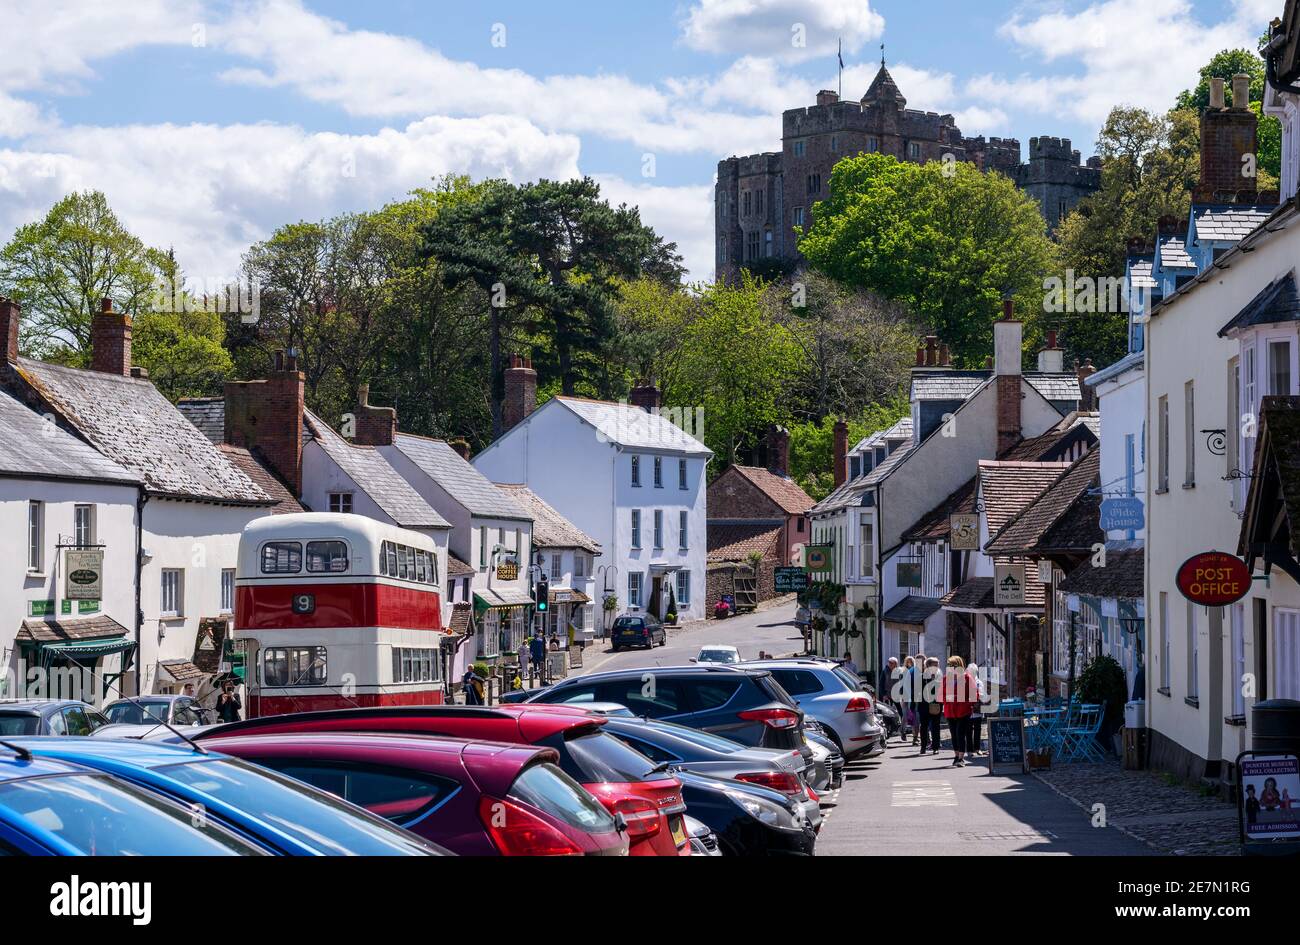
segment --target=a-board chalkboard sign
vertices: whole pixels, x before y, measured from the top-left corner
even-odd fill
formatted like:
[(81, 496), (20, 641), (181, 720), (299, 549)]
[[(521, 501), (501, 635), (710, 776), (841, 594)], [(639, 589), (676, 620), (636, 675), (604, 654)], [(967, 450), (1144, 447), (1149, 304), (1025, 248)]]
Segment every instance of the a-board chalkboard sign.
[(994, 774), (1024, 773), (1025, 769), (1024, 724), (1022, 718), (987, 718), (986, 722), (989, 732), (989, 773)]

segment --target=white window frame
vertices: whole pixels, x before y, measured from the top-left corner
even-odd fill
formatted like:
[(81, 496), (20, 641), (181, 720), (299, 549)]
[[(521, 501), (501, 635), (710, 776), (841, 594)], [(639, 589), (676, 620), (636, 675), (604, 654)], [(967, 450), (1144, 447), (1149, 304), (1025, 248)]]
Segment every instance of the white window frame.
[(74, 503), (73, 532), (74, 543), (80, 547), (88, 547), (96, 544), (96, 505), (88, 503)]
[(221, 571), (220, 582), (220, 612), (224, 614), (234, 613), (235, 595), (235, 569), (228, 568)]
[(580, 551), (574, 551), (574, 566), (573, 575), (575, 579), (586, 578), (586, 557), (584, 553)]
[(653, 512), (653, 549), (658, 550), (663, 550), (663, 509), (655, 509)]
[(1185, 472), (1183, 488), (1194, 488), (1196, 481), (1196, 473), (1195, 468), (1196, 458), (1195, 389), (1194, 380), (1188, 380), (1184, 385), (1184, 404)]
[(1274, 609), (1273, 631), (1273, 668), (1274, 684), (1269, 693), (1271, 699), (1300, 699), (1300, 610), (1278, 607)]
[[(1264, 344), (1268, 391), (1269, 395), (1278, 396), (1290, 396), (1296, 382), (1293, 361), (1294, 346), (1291, 338), (1287, 336), (1279, 337), (1266, 337)], [(1274, 381), (1273, 360), (1273, 351), (1277, 348), (1284, 348), (1286, 353), (1284, 361), (1286, 374), (1285, 383), (1282, 390)]]
[(631, 485), (638, 488), (641, 487), (640, 462), (641, 457), (637, 454), (631, 454)]
[(631, 548), (638, 551), (641, 547), (641, 509), (631, 509)]
[(1160, 689), (1167, 693), (1171, 692), (1171, 631), (1169, 617), (1168, 593), (1161, 591), (1159, 597), (1159, 613), (1161, 640), (1160, 674)]
[(42, 573), (44, 560), (44, 534), (45, 512), (44, 502), (38, 500), (30, 500), (28, 504), (28, 539), (27, 572), (32, 573)]
[(679, 550), (689, 550), (689, 514), (687, 510), (679, 510)]
[(660, 456), (654, 456), (653, 461), (653, 486), (656, 488), (663, 488), (663, 458)]
[(1231, 653), (1233, 664), (1233, 670), (1229, 677), (1231, 714), (1235, 717), (1244, 717), (1245, 712), (1244, 680), (1246, 672), (1245, 647), (1245, 605), (1241, 601), (1231, 605)]
[(170, 568), (161, 569), (160, 584), (159, 615), (163, 618), (178, 618), (183, 616), (184, 610), (184, 569)]
[(628, 576), (628, 608), (641, 608), (643, 605), (643, 591), (644, 585), (643, 576), (643, 572), (637, 571), (629, 571)]
[(688, 487), (687, 461), (683, 459), (679, 459), (678, 468), (678, 488), (685, 491)]
[(691, 603), (691, 574), (689, 570), (681, 569), (676, 572), (674, 589), (676, 596), (676, 602), (679, 608), (684, 607), (689, 607)]
[(1197, 605), (1190, 601), (1186, 601), (1186, 623), (1188, 652), (1187, 657), (1187, 698), (1195, 700), (1199, 699), (1199, 670), (1200, 658), (1198, 623), (1196, 610)]
[(1169, 423), (1168, 400), (1167, 395), (1162, 395), (1158, 398), (1157, 411), (1157, 432), (1158, 436), (1157, 449), (1157, 492), (1164, 493), (1168, 491), (1169, 485)]
[(558, 552), (553, 552), (550, 557), (550, 563), (549, 576), (551, 581), (559, 581), (563, 575), (562, 562), (562, 554)]

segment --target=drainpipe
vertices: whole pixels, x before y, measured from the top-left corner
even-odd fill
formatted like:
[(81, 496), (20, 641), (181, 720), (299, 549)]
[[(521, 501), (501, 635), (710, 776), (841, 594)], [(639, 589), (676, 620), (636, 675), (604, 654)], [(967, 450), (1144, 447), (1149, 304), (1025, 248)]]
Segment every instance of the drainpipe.
[(134, 638), (136, 647), (135, 654), (137, 666), (135, 681), (135, 696), (141, 695), (140, 683), (143, 670), (142, 655), (142, 626), (143, 622), (142, 603), (143, 541), (143, 521), (144, 507), (148, 500), (144, 486), (140, 485), (138, 489), (136, 507), (135, 577), (135, 605)]

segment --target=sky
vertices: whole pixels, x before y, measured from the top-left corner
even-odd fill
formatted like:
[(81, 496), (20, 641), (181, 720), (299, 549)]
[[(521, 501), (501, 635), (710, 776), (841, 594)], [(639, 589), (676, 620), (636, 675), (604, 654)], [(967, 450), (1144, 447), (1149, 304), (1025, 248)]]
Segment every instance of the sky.
[[(126, 226), (152, 246), (173, 247), (190, 280), (212, 286), (238, 275), (241, 253), (283, 224), (380, 207), (448, 172), (521, 181), (590, 175), (611, 202), (638, 205), (643, 219), (679, 247), (692, 280), (712, 280), (712, 186), (719, 158), (779, 148), (782, 110), (812, 103), (817, 89), (842, 87), (845, 98), (861, 98), (884, 56), (910, 107), (952, 113), (964, 134), (1019, 137), (1023, 152), (1033, 136), (1069, 137), (1086, 158), (1108, 111), (1119, 103), (1164, 110), (1217, 50), (1253, 45), (1284, 0), (529, 0), (367, 0), (0, 0), (0, 239), (41, 216), (69, 190), (101, 189)], [(845, 68), (839, 76), (836, 46), (842, 44)]]

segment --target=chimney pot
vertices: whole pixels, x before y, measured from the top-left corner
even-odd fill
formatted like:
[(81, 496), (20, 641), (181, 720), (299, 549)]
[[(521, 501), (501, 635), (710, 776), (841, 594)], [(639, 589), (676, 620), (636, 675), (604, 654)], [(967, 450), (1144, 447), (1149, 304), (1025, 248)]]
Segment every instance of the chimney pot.
[(101, 297), (101, 311), (105, 313), (110, 313), (113, 309), (113, 300), (109, 297)]
[(459, 438), (448, 441), (449, 447), (463, 459), (469, 461), (471, 453), (471, 448), (469, 442), (463, 438)]
[(1249, 95), (1250, 79), (1248, 75), (1239, 73), (1233, 77), (1232, 82), (1233, 103), (1232, 107), (1236, 110), (1249, 110)]
[(21, 315), (21, 305), (16, 301), (0, 296), (0, 333), (3, 337), (5, 345), (5, 360), (10, 363), (16, 363), (19, 354), (18, 344), (19, 326)]
[(1211, 77), (1209, 87), (1209, 107), (1213, 109), (1221, 109), (1225, 107), (1224, 85), (1224, 80), (1219, 77)]
[(274, 354), (273, 359), (275, 372), (283, 372), (284, 368), (284, 354), (283, 350), (277, 350)]
[(768, 469), (776, 475), (788, 476), (789, 466), (789, 433), (784, 427), (774, 426), (768, 432)]
[(918, 346), (916, 352), (916, 366), (921, 367), (925, 366), (925, 350), (924, 346)]
[(939, 345), (939, 366), (944, 367), (951, 367), (950, 350), (948, 345), (946, 343)]
[(364, 407), (368, 406), (369, 384), (367, 383), (358, 384), (357, 393), (357, 401), (359, 406)]
[(138, 379), (149, 379), (149, 373), (147, 368), (142, 366), (132, 366), (130, 370), (130, 377)]

